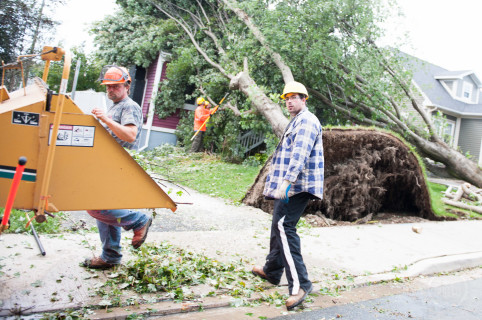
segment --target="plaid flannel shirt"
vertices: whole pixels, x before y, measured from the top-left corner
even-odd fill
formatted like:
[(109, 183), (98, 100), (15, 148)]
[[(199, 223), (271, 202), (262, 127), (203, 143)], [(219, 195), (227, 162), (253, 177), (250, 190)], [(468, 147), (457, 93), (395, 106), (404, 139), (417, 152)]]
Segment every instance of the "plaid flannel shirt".
[(291, 182), (291, 188), (288, 195), (291, 196), (298, 193), (307, 192), (322, 200), (323, 195), (324, 163), (322, 136), (322, 127), (317, 117), (305, 108), (291, 120), (286, 129), (282, 138), (275, 151), (272, 161), (270, 171), (267, 177), (263, 194), (268, 198), (277, 198), (275, 193), (285, 179)]

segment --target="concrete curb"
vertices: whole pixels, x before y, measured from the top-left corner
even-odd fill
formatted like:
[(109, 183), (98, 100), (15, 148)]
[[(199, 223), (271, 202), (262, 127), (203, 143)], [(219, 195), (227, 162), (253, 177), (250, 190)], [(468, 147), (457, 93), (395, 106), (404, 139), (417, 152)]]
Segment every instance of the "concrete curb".
[(482, 251), (479, 252), (465, 253), (425, 259), (415, 263), (406, 271), (402, 273), (403, 277), (416, 277), (414, 276), (433, 274), (443, 272), (453, 272), (476, 267), (482, 266)]
[(427, 258), (416, 262), (408, 266), (407, 269), (401, 272), (392, 272), (382, 273), (366, 276), (357, 277), (354, 282), (357, 286), (366, 285), (383, 281), (391, 281), (397, 278), (410, 278), (422, 275), (430, 275), (442, 272), (453, 272), (482, 266), (482, 251), (470, 253), (457, 254), (431, 258)]

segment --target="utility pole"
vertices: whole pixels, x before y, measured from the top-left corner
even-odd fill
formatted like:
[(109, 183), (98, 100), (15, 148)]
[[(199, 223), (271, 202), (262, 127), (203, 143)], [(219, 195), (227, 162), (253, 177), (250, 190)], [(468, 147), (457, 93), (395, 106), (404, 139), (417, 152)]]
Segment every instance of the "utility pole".
[(77, 82), (80, 69), (81, 63), (81, 59), (78, 59), (76, 64), (76, 68), (74, 77), (73, 82), (71, 93), (71, 97), (73, 101), (74, 100), (76, 91)]

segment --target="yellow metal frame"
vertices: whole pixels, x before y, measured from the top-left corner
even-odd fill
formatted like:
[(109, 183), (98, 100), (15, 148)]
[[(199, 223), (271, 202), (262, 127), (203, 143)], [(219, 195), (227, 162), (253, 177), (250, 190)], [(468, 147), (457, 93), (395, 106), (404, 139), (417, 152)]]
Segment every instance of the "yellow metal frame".
[[(48, 92), (44, 81), (38, 80), (23, 89), (12, 92), (7, 99), (0, 101), (0, 205), (4, 207), (11, 180), (5, 172), (16, 165), (19, 156), (26, 156), (28, 160), (26, 169), (27, 175), (34, 178), (21, 181), (13, 208), (35, 210), (38, 223), (45, 220), (45, 212), (55, 212), (61, 210), (128, 209), (141, 208), (169, 208), (176, 211), (176, 205), (170, 198), (115, 140), (103, 126), (91, 115), (84, 114), (67, 95), (67, 86), (71, 63), (70, 53), (60, 49), (53, 51), (51, 47), (45, 47), (44, 52), (51, 52), (41, 57), (46, 61), (43, 78), (47, 80), (50, 60), (60, 60), (64, 54), (64, 65), (60, 89), (58, 95), (53, 95), (48, 107)], [(82, 137), (88, 143), (81, 145), (74, 145), (76, 130), (90, 134)], [(70, 136), (70, 144), (62, 142), (59, 137)], [(23, 121), (18, 117), (35, 118), (34, 122)]]
[[(61, 121), (67, 89), (68, 80), (71, 66), (71, 56), (69, 51), (64, 52), (64, 64), (59, 93), (58, 105), (55, 114), (52, 132), (52, 137), (57, 137), (59, 128)], [(45, 174), (40, 192), (40, 198), (37, 207), (37, 215), (43, 216), (47, 205), (49, 197), (48, 192), (56, 148), (56, 143), (51, 143), (49, 147), (48, 146), (47, 158), (44, 170)], [(46, 63), (43, 76), (44, 82), (47, 80), (50, 63)], [(43, 57), (46, 61), (50, 62), (49, 57)], [(55, 56), (51, 58), (56, 58)]]

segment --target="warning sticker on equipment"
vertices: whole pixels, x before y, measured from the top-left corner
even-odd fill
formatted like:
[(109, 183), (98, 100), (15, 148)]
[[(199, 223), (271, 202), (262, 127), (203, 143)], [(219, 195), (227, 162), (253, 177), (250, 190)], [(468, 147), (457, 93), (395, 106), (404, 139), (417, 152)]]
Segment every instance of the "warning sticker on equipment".
[(16, 124), (34, 126), (39, 126), (39, 122), (40, 114), (36, 113), (27, 112), (13, 111), (12, 114), (12, 124)]
[[(91, 126), (65, 125), (60, 125), (57, 135), (57, 140), (56, 145), (59, 146), (89, 147), (93, 147), (94, 143), (95, 131), (95, 127)], [(53, 124), (51, 124), (50, 127), (49, 142), (50, 146), (52, 136)]]

